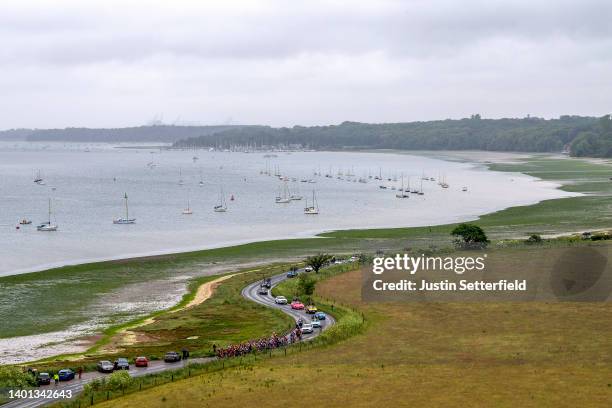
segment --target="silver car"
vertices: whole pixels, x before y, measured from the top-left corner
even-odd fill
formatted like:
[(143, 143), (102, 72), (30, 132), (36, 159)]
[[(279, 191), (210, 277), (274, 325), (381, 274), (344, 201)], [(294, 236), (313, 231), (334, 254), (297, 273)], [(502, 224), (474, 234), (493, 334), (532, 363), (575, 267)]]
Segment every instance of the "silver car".
[(275, 299), (275, 303), (284, 305), (288, 303), (287, 299), (283, 296), (277, 296)]
[(313, 325), (308, 323), (304, 323), (301, 328), (302, 333), (313, 333)]

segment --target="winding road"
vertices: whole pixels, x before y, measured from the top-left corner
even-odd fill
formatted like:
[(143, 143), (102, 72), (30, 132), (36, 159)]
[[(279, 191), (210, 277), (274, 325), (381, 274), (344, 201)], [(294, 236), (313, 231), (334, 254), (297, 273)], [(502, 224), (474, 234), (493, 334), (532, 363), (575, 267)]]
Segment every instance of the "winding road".
[[(257, 281), (245, 287), (242, 291), (242, 296), (247, 299), (268, 307), (278, 309), (289, 315), (296, 321), (301, 318), (306, 322), (311, 321), (311, 316), (304, 311), (300, 311), (291, 309), (290, 305), (279, 305), (274, 302), (274, 298), (270, 295), (259, 295), (258, 290), (262, 281)], [(192, 358), (175, 363), (167, 363), (163, 361), (150, 361), (148, 367), (136, 367), (130, 365), (129, 374), (133, 377), (137, 377), (169, 370), (173, 370), (184, 367), (191, 363), (206, 363), (215, 360), (215, 357), (207, 357), (205, 358)], [(71, 390), (73, 397), (83, 391), (85, 385), (95, 379), (108, 375), (97, 372), (87, 372), (82, 374), (82, 378), (60, 383), (58, 386), (53, 385), (41, 386), (39, 390)], [(3, 408), (31, 408), (40, 407), (60, 401), (60, 399), (51, 399), (34, 398), (30, 399), (17, 399), (0, 406)], [(322, 331), (327, 329), (335, 323), (335, 319), (328, 314), (325, 321), (321, 321), (322, 325), (322, 329), (314, 329), (313, 333), (302, 335), (302, 341), (307, 341), (312, 339), (319, 335)], [(271, 277), (272, 288), (287, 279), (286, 274), (284, 273)]]

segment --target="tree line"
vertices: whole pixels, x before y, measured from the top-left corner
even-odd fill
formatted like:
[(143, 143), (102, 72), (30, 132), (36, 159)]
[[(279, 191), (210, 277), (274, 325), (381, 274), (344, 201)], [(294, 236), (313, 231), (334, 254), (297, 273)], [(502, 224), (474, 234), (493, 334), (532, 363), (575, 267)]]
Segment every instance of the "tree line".
[(373, 124), (354, 122), (344, 122), (339, 125), (305, 127), (301, 126), (275, 128), (266, 126), (255, 126), (229, 129), (216, 133), (183, 139), (175, 143), (174, 147), (202, 147), (231, 148), (237, 146), (268, 147), (293, 146), (314, 149), (394, 149), (417, 150), (466, 150), (544, 152), (559, 152), (566, 151), (576, 156), (612, 157), (612, 139), (610, 114), (601, 118), (565, 115), (555, 119), (546, 119), (534, 117), (494, 119), (483, 119), (477, 114), (465, 119), (399, 123)]

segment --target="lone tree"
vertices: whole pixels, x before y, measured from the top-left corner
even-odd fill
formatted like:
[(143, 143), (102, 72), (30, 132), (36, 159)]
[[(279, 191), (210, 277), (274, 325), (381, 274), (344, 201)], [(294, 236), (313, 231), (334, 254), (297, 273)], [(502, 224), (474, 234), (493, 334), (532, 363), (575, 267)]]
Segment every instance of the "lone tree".
[(331, 255), (327, 254), (318, 254), (318, 255), (307, 257), (306, 262), (305, 260), (306, 265), (312, 267), (315, 273), (318, 273), (321, 268), (326, 264), (329, 262), (332, 257)]
[(452, 230), (451, 235), (455, 237), (455, 246), (466, 249), (480, 249), (485, 248), (490, 241), (488, 239), (484, 231), (477, 225), (464, 223), (457, 226)]
[(298, 295), (304, 295), (309, 298), (313, 295), (315, 288), (316, 284), (316, 280), (311, 276), (307, 274), (300, 274), (297, 286)]

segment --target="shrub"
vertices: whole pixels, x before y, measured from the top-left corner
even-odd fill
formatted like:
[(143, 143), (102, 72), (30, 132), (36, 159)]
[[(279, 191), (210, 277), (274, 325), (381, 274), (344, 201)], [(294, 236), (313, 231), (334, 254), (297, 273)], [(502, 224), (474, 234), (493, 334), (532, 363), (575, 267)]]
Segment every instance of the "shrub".
[(35, 379), (33, 375), (29, 373), (25, 372), (20, 369), (16, 367), (6, 366), (0, 366), (0, 388), (24, 388), (35, 385)]
[(526, 241), (528, 243), (541, 243), (542, 241), (542, 237), (538, 234), (531, 234)]

